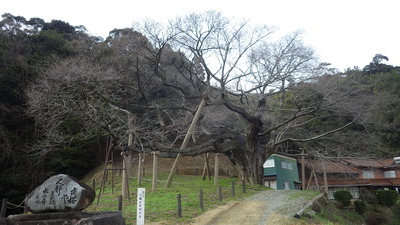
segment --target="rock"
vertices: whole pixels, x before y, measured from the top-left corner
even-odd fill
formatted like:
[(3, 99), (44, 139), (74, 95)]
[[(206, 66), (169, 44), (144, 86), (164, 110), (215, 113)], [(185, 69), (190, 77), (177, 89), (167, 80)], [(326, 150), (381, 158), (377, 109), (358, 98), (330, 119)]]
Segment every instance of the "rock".
[(87, 207), (94, 201), (95, 197), (95, 192), (92, 188), (81, 182), (67, 175), (63, 174), (59, 174), (51, 177), (33, 191), (26, 197), (25, 202), (26, 209), (30, 212), (34, 213), (55, 212), (80, 211)]
[(85, 212), (75, 211), (73, 212), (60, 212), (37, 214), (25, 214), (11, 215), (7, 217), (6, 225), (43, 225), (41, 224), (50, 225), (111, 225), (126, 225), (125, 221), (120, 212)]
[(8, 225), (9, 224), (7, 219), (5, 218), (0, 218), (0, 225)]

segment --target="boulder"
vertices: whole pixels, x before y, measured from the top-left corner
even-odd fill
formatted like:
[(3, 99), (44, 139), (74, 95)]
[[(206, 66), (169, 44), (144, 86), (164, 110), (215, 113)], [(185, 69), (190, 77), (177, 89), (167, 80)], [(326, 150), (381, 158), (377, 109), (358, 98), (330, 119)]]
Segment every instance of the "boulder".
[(9, 224), (7, 219), (5, 218), (0, 218), (0, 225), (8, 225)]
[(26, 214), (12, 215), (8, 216), (5, 225), (126, 225), (125, 221), (120, 212), (86, 212), (74, 211), (72, 212), (58, 212), (38, 214)]
[(81, 182), (67, 175), (63, 174), (59, 174), (51, 177), (47, 180), (41, 185), (34, 190), (26, 197), (25, 202), (26, 209), (30, 212), (35, 213), (56, 212), (81, 211), (90, 205), (94, 201), (95, 197), (95, 192), (92, 188)]

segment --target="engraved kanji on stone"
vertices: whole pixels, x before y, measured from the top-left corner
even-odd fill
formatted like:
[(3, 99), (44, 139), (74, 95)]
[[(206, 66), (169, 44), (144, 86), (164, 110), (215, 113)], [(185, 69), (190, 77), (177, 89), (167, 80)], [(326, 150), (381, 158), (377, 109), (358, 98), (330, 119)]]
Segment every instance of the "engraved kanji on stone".
[(59, 196), (60, 196), (61, 192), (63, 189), (64, 184), (62, 182), (61, 184), (62, 178), (60, 178), (56, 183), (55, 191), (58, 195)]

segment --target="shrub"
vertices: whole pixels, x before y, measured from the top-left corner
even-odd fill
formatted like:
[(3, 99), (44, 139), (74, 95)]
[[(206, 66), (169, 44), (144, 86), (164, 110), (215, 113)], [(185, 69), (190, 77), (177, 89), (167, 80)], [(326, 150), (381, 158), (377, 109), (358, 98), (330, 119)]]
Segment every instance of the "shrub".
[(398, 219), (400, 219), (400, 204), (398, 203), (394, 205), (391, 209), (393, 213), (395, 218)]
[(361, 189), (360, 198), (361, 199), (367, 203), (373, 204), (377, 204), (378, 202), (378, 200), (375, 194), (370, 191), (366, 189)]
[(398, 195), (397, 191), (393, 190), (377, 190), (379, 191), (374, 191), (374, 193), (377, 197), (379, 204), (387, 206), (394, 206), (398, 199)]
[(367, 225), (377, 225), (386, 224), (388, 221), (388, 219), (382, 214), (376, 212), (372, 212), (370, 211), (366, 213), (366, 217), (365, 220)]
[(353, 197), (349, 191), (341, 190), (343, 191), (337, 191), (332, 195), (334, 195), (334, 199), (339, 202), (344, 206), (349, 206), (351, 202), (352, 197)]
[(367, 206), (365, 202), (361, 200), (356, 200), (354, 203), (355, 207), (355, 211), (361, 215), (365, 215), (364, 214), (367, 208)]

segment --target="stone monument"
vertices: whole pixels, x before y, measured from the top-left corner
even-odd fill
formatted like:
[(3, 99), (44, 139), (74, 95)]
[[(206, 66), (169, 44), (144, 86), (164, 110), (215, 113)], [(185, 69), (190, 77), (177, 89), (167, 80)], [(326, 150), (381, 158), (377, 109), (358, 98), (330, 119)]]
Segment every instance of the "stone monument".
[(60, 225), (106, 225), (110, 224), (121, 225), (125, 225), (125, 222), (120, 212), (82, 212), (82, 210), (88, 207), (94, 201), (96, 193), (92, 188), (81, 182), (65, 174), (60, 174), (51, 177), (33, 191), (25, 198), (25, 209), (33, 214), (12, 215), (7, 217), (8, 224), (13, 225), (43, 224)]
[(59, 174), (51, 177), (29, 194), (25, 200), (25, 205), (27, 210), (32, 213), (55, 212), (80, 211), (86, 208), (94, 201), (95, 197), (95, 191), (91, 188), (85, 184), (67, 175), (63, 174)]

